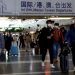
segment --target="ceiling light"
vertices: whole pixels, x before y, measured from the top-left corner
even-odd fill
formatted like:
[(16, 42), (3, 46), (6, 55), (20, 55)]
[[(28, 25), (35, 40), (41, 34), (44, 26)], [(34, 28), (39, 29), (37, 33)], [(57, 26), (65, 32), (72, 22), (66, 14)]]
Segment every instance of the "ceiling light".
[(0, 17), (0, 20), (4, 20), (8, 19), (8, 17)]
[(49, 18), (47, 19), (56, 20), (61, 20), (68, 19), (66, 20), (71, 19), (74, 17), (51, 17), (53, 18)]

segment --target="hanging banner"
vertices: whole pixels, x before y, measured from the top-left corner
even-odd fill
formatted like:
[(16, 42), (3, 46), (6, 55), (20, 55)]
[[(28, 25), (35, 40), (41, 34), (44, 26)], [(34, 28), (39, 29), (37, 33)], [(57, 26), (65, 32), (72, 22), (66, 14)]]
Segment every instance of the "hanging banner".
[(0, 0), (0, 15), (15, 15), (22, 16), (20, 15), (29, 16), (27, 15), (34, 16), (42, 16), (46, 15), (51, 16), (49, 15), (60, 16), (75, 16), (75, 0)]

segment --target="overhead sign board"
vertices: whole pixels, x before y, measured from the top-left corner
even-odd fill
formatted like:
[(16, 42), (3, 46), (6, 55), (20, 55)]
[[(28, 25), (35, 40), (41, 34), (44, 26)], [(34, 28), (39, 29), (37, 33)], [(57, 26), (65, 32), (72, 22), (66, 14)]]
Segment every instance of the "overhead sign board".
[(27, 15), (33, 16), (33, 15), (37, 16), (40, 15), (38, 16), (50, 15), (54, 15), (58, 16), (56, 15), (63, 16), (63, 15), (67, 16), (65, 15), (70, 16), (75, 16), (75, 0), (0, 0), (0, 15), (22, 15), (29, 16)]

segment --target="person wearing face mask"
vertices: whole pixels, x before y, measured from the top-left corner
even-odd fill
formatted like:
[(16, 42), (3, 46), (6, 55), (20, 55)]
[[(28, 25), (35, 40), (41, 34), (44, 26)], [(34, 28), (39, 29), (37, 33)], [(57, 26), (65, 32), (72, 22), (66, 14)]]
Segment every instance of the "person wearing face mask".
[(53, 64), (53, 51), (52, 44), (53, 42), (51, 32), (52, 32), (52, 28), (54, 21), (48, 20), (46, 21), (47, 27), (42, 28), (41, 32), (39, 36), (39, 45), (42, 57), (42, 66), (45, 66), (45, 63), (44, 63), (47, 52), (47, 50), (49, 50), (50, 62), (50, 64), (51, 68), (55, 68), (55, 66)]
[(57, 60), (58, 54), (58, 52), (60, 45), (64, 43), (64, 38), (62, 32), (61, 32), (59, 27), (59, 23), (55, 23), (54, 25), (55, 25), (53, 28), (53, 33), (52, 31), (53, 37), (52, 35), (53, 39), (53, 52), (54, 62), (55, 62), (59, 61)]

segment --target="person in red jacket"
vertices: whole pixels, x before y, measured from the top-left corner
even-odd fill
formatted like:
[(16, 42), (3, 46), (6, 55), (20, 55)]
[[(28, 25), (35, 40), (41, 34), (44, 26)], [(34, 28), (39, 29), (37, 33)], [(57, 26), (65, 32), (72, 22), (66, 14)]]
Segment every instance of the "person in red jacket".
[(58, 51), (61, 46), (64, 42), (64, 38), (62, 33), (59, 27), (59, 23), (55, 23), (55, 25), (53, 29), (52, 36), (53, 34), (53, 56), (55, 60), (55, 61), (59, 61), (57, 59), (58, 55)]

